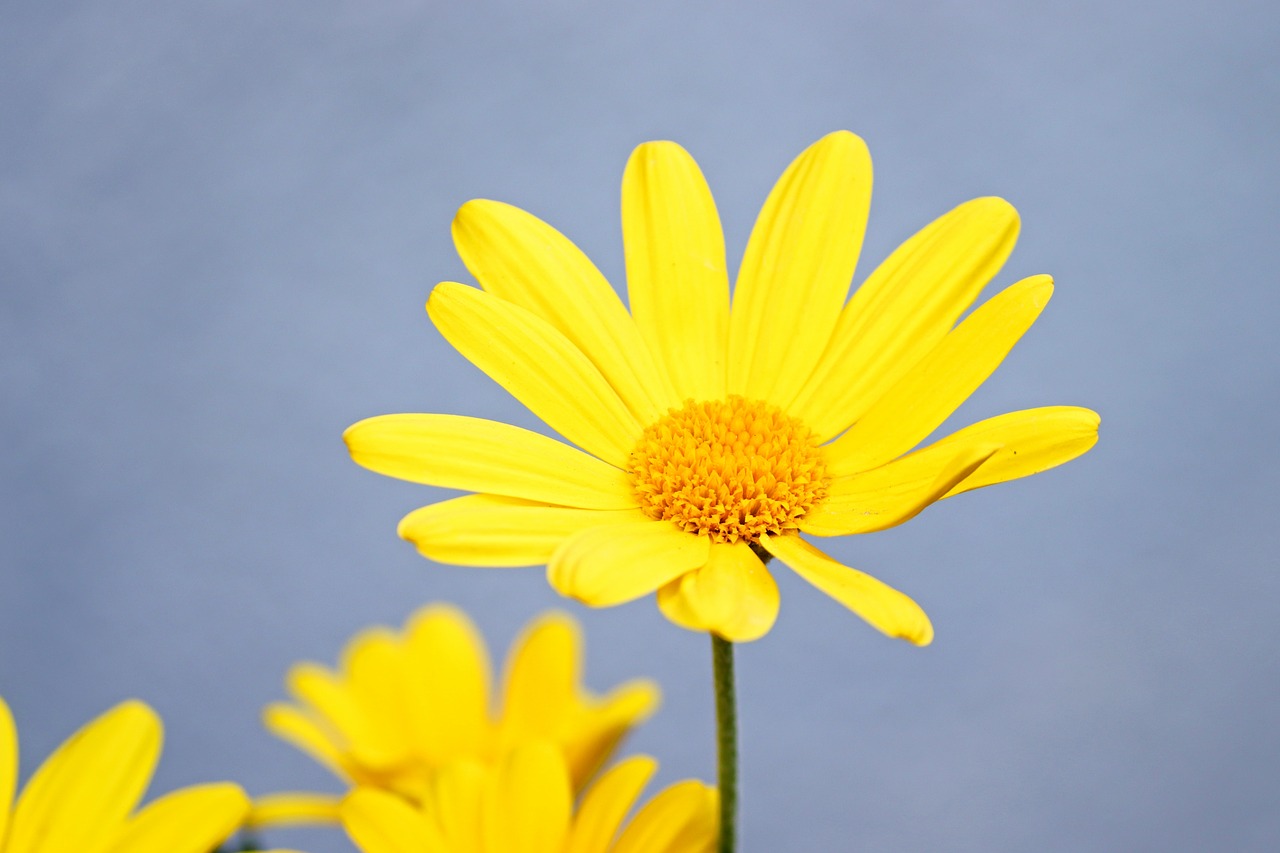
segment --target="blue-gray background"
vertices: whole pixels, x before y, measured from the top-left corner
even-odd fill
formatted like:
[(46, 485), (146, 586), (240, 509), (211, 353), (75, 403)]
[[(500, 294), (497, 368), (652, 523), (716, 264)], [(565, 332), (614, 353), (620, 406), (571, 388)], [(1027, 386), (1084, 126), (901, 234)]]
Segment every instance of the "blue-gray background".
[[(393, 411), (446, 411), (529, 422), (516, 403), (443, 344), (421, 308), (434, 282), (466, 276), (449, 242), (449, 221), (459, 203), (476, 196), (512, 201), (556, 224), (622, 283), (617, 187), (629, 149), (646, 138), (675, 138), (698, 158), (718, 199), (734, 265), (761, 200), (788, 160), (826, 131), (848, 127), (870, 143), (877, 185), (860, 277), (910, 232), (963, 199), (1005, 195), (1023, 214), (1023, 240), (996, 285), (1033, 273), (1054, 273), (1059, 290), (1047, 313), (955, 423), (1037, 404), (1089, 404), (1104, 415), (1098, 449), (1067, 468), (939, 505), (895, 531), (841, 541), (832, 552), (914, 595), (934, 617), (938, 640), (926, 651), (885, 639), (782, 569), (782, 617), (767, 639), (740, 649), (744, 851), (1275, 850), (1280, 843), (1276, 474), (1276, 256), (1280, 14), (1272, 3), (595, 3), (17, 2), (0, 10), (0, 685), (22, 729), (24, 774), (77, 725), (126, 695), (146, 698), (167, 719), (167, 748), (153, 791), (213, 778), (239, 779), (253, 794), (289, 787), (338, 788), (325, 773), (259, 729), (258, 713), (295, 659), (333, 660), (346, 637), (368, 623), (397, 624), (422, 601), (453, 600), (471, 611), (498, 650), (535, 611), (566, 605), (587, 624), (591, 687), (649, 674), (665, 686), (666, 706), (630, 743), (662, 759), (662, 781), (714, 774), (707, 641), (665, 623), (650, 601), (595, 613), (556, 599), (538, 570), (484, 571), (430, 565), (393, 535), (400, 514), (447, 494), (378, 477), (349, 462), (338, 436), (356, 418)], [(350, 849), (335, 832), (311, 831), (272, 836), (318, 853)]]

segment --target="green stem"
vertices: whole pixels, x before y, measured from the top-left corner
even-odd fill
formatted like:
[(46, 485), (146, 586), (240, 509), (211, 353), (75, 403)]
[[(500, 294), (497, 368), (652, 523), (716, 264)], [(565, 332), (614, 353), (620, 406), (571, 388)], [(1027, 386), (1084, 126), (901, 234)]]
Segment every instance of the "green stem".
[(720, 808), (720, 831), (717, 853), (734, 853), (736, 845), (737, 774), (737, 730), (733, 643), (711, 634), (717, 721), (718, 777)]

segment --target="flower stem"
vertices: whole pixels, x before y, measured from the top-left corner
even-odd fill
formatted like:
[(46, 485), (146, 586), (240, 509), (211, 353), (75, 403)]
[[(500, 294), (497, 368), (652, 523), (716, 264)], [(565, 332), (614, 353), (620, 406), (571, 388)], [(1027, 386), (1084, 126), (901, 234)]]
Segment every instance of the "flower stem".
[(712, 633), (712, 650), (716, 701), (720, 827), (717, 853), (734, 853), (736, 844), (737, 772), (737, 731), (733, 644)]

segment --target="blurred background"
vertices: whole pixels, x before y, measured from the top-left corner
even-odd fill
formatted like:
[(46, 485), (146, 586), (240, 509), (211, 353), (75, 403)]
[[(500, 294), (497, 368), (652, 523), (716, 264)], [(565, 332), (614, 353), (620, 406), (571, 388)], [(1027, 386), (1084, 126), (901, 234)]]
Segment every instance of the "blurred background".
[[(660, 782), (715, 775), (708, 641), (665, 622), (650, 599), (597, 613), (556, 597), (539, 570), (475, 570), (429, 564), (393, 534), (401, 514), (450, 494), (376, 476), (350, 463), (339, 436), (352, 421), (385, 412), (438, 410), (533, 424), (521, 406), (443, 343), (422, 308), (437, 280), (469, 280), (449, 241), (451, 215), (472, 196), (510, 201), (557, 225), (622, 286), (618, 185), (629, 150), (644, 139), (674, 138), (697, 157), (717, 198), (734, 269), (760, 204), (787, 162), (821, 134), (847, 127), (867, 139), (877, 168), (871, 218), (858, 279), (919, 226), (974, 195), (1002, 194), (1021, 210), (1024, 236), (990, 292), (1030, 273), (1053, 273), (1058, 294), (1035, 328), (948, 426), (1038, 404), (1086, 404), (1103, 414), (1102, 441), (1089, 456), (1056, 471), (948, 501), (894, 531), (830, 542), (833, 555), (910, 593), (933, 616), (938, 640), (925, 650), (887, 639), (780, 567), (784, 609), (772, 634), (739, 650), (743, 851), (1268, 851), (1280, 848), (1280, 572), (1275, 498), (1278, 368), (1275, 352), (1280, 7), (1265, 2), (591, 3), (13, 1), (0, 8), (0, 686), (19, 723), (23, 777), (74, 728), (126, 696), (146, 698), (167, 720), (167, 746), (152, 792), (224, 777), (257, 794), (287, 788), (340, 790), (323, 770), (260, 728), (260, 706), (283, 695), (282, 674), (298, 659), (333, 662), (346, 638), (367, 624), (397, 625), (424, 601), (452, 600), (473, 614), (499, 658), (523, 622), (546, 607), (568, 608), (586, 624), (588, 685), (600, 691), (640, 674), (662, 682), (665, 706), (628, 744), (661, 759)], [(336, 829), (271, 834), (267, 840), (319, 853), (352, 849)]]

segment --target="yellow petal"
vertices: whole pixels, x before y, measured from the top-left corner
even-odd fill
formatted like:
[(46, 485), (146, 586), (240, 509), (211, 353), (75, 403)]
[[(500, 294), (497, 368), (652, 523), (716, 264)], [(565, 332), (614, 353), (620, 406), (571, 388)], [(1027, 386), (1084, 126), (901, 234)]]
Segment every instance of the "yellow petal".
[(992, 373), (1045, 307), (1054, 289), (1050, 276), (1034, 276), (1012, 285), (978, 308), (894, 384), (844, 435), (825, 448), (829, 473), (835, 476), (868, 470), (895, 458), (914, 447), (942, 423)]
[[(0, 843), (5, 837), (11, 811), (18, 769), (19, 749), (16, 728), (9, 708), (6, 702), (0, 696)], [(1, 843), (0, 850), (4, 850)]]
[(546, 503), (594, 509), (623, 509), (637, 506), (627, 475), (621, 470), (551, 438), (507, 424), (463, 416), (431, 414), (396, 414), (365, 419), (348, 428), (343, 437), (355, 462), (381, 474), (430, 485), (496, 494)]
[(959, 317), (1000, 269), (1016, 242), (1019, 226), (1017, 211), (1001, 198), (978, 198), (961, 205), (933, 222), (900, 246), (868, 278), (844, 308), (829, 345), (812, 376), (789, 409), (825, 442), (848, 427), (949, 332)]
[(341, 820), (347, 833), (363, 853), (453, 853), (427, 819), (399, 797), (377, 789), (359, 787), (345, 798), (340, 809)]
[(310, 715), (291, 705), (283, 703), (271, 703), (264, 708), (262, 719), (264, 727), (273, 734), (306, 753), (340, 778), (349, 779), (354, 769), (345, 755), (334, 743), (332, 732), (318, 722)]
[(635, 756), (618, 763), (596, 781), (587, 792), (573, 822), (565, 853), (604, 853), (608, 851), (622, 821), (631, 809), (644, 787), (657, 769), (657, 762), (648, 756)]
[(566, 614), (554, 611), (543, 614), (528, 625), (514, 643), (507, 659), (502, 717), (505, 741), (509, 745), (534, 737), (547, 738), (556, 734), (565, 718), (577, 704), (582, 676), (582, 636), (576, 621)]
[(559, 330), (598, 368), (640, 423), (649, 423), (681, 400), (675, 396), (614, 289), (586, 256), (560, 232), (523, 210), (491, 200), (473, 200), (462, 206), (453, 222), (454, 241), (465, 264), (486, 291), (532, 312)]
[(659, 141), (639, 145), (628, 162), (622, 187), (622, 219), (629, 296), (633, 315), (650, 348), (670, 376), (677, 395), (671, 406), (678, 406), (684, 399), (719, 399), (725, 396), (729, 293), (723, 234), (714, 201), (701, 171), (691, 156), (675, 142)]
[(641, 809), (623, 831), (611, 853), (707, 853), (714, 848), (718, 833), (718, 797), (714, 788), (695, 780), (684, 780), (663, 790)]
[(484, 831), (485, 849), (491, 853), (561, 853), (568, 832), (572, 809), (572, 793), (567, 769), (559, 752), (548, 742), (535, 741), (521, 746), (512, 753), (493, 776), (484, 803)]
[(828, 342), (849, 289), (863, 239), (871, 193), (872, 171), (870, 156), (863, 140), (845, 130), (830, 134), (812, 145), (789, 166), (770, 194), (760, 214), (746, 248), (731, 309), (729, 349), (729, 392), (787, 407), (809, 377)]
[(452, 282), (444, 282), (434, 289), (427, 304), (428, 313), (438, 330), (456, 349), (566, 439), (611, 464), (623, 467), (643, 428), (592, 361), (559, 330), (532, 312), (482, 291)]
[(306, 792), (283, 792), (254, 798), (245, 826), (258, 829), (288, 826), (324, 824), (337, 824), (340, 819), (339, 811), (342, 800), (341, 796)]
[(780, 602), (777, 585), (765, 566), (746, 543), (712, 545), (709, 560), (705, 565), (670, 582), (658, 591), (658, 605), (676, 623), (694, 630), (710, 631), (733, 642), (745, 642), (760, 638), (770, 630), (776, 619)]
[(405, 655), (396, 636), (386, 628), (371, 628), (358, 633), (343, 649), (342, 666), (347, 686), (365, 724), (358, 737), (349, 746), (357, 762), (368, 767), (389, 768), (401, 765), (412, 757), (412, 745), (404, 683)]
[(404, 646), (405, 671), (400, 677), (405, 687), (409, 724), (414, 732), (419, 754), (438, 764), (460, 756), (481, 754), (488, 736), (490, 669), (486, 647), (470, 619), (461, 610), (445, 605), (432, 605), (416, 611), (406, 628)]
[(668, 522), (646, 521), (590, 528), (570, 537), (557, 549), (548, 565), (548, 581), (559, 592), (594, 607), (609, 606), (640, 598), (680, 575), (705, 563), (708, 557), (710, 541), (705, 537), (683, 532)]
[(942, 497), (949, 497), (975, 489), (1032, 475), (1065, 463), (1085, 453), (1096, 444), (1100, 419), (1097, 413), (1085, 408), (1058, 406), (1032, 409), (1009, 413), (975, 423), (903, 458), (902, 463), (917, 458), (957, 454), (962, 448), (980, 445), (999, 445), (999, 451), (971, 475), (958, 483)]
[(581, 530), (604, 524), (613, 524), (645, 518), (640, 510), (600, 510), (565, 507), (491, 495), (470, 495), (424, 507), (409, 514), (399, 523), (398, 532), (401, 537), (414, 543), (423, 555), (438, 562), (459, 565), (498, 567), (514, 567), (546, 564), (554, 551), (565, 538)]
[(447, 840), (449, 849), (455, 853), (478, 853), (483, 850), (483, 799), (489, 772), (485, 766), (476, 761), (463, 759), (447, 764), (436, 774), (429, 808), (423, 808), (439, 829), (442, 837)]
[(660, 691), (657, 685), (650, 681), (639, 679), (623, 684), (579, 715), (568, 740), (562, 742), (561, 747), (569, 768), (574, 790), (580, 790), (606, 761), (629, 731), (652, 715), (660, 703)]
[(111, 848), (112, 853), (207, 853), (227, 839), (240, 825), (250, 808), (249, 800), (239, 786), (228, 783), (215, 783), (180, 789), (152, 802), (131, 819)]
[(890, 528), (911, 519), (972, 475), (1001, 450), (998, 444), (979, 443), (959, 445), (937, 453), (913, 454), (867, 472), (835, 479), (832, 483), (827, 498), (800, 520), (799, 527), (805, 533), (822, 536), (833, 536), (866, 533)]
[(88, 851), (103, 849), (104, 840), (112, 838), (142, 796), (159, 756), (162, 737), (161, 721), (149, 707), (135, 699), (121, 703), (81, 728), (57, 749), (37, 770), (18, 798), (6, 850), (33, 853), (37, 851)]
[(326, 667), (308, 661), (291, 666), (286, 676), (286, 686), (291, 695), (308, 709), (312, 718), (324, 721), (324, 731), (331, 733), (325, 737), (338, 749), (363, 738), (367, 723), (350, 690), (342, 679)]
[(904, 639), (918, 646), (928, 645), (933, 640), (933, 628), (925, 612), (909, 597), (868, 575), (836, 562), (797, 536), (763, 537), (762, 542), (765, 548), (804, 579), (854, 612), (878, 630), (889, 636)]

